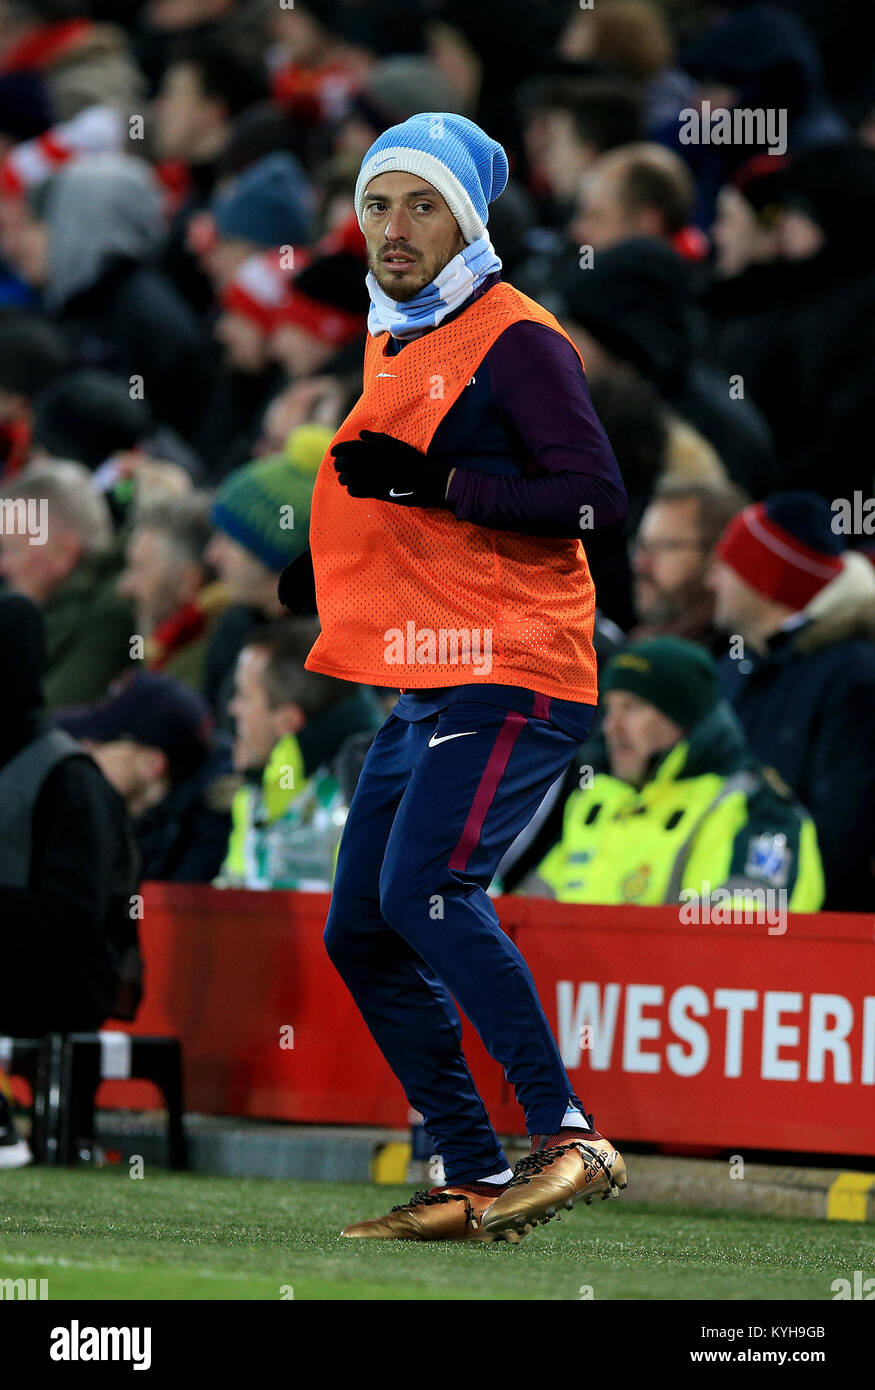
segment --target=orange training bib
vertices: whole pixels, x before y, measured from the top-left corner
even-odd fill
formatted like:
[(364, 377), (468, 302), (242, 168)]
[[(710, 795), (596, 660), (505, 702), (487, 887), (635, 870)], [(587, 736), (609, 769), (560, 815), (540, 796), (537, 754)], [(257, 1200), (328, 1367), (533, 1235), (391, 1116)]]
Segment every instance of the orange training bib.
[[(583, 546), (578, 540), (529, 537), (456, 520), (449, 511), (398, 506), (381, 500), (351, 498), (338, 481), (330, 450), (322, 460), (313, 495), (310, 532), (321, 633), (307, 659), (306, 667), (348, 680), (395, 688), (431, 688), (478, 682), (521, 686), (556, 698), (596, 703), (596, 662), (592, 642), (595, 595)], [(425, 452), (439, 424), (505, 327), (524, 318), (545, 324), (569, 338), (553, 314), (502, 281), (453, 319), (407, 344), (396, 356), (385, 355), (388, 333), (367, 339), (363, 393), (331, 442), (355, 439), (363, 428), (388, 433)]]

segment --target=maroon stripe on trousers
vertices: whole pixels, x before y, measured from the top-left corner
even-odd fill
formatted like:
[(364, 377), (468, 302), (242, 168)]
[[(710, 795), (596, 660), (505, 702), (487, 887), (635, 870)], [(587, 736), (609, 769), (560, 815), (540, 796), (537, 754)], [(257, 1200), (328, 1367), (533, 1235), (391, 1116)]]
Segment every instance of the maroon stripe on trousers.
[(525, 716), (516, 712), (509, 712), (499, 732), (476, 791), (462, 834), (449, 860), (449, 870), (464, 871), (467, 867), (468, 861), (480, 838), (482, 828), (501, 779), (506, 769), (514, 745), (527, 720)]
[(551, 704), (551, 698), (541, 693), (536, 693), (534, 699), (532, 717), (543, 720), (549, 720)]

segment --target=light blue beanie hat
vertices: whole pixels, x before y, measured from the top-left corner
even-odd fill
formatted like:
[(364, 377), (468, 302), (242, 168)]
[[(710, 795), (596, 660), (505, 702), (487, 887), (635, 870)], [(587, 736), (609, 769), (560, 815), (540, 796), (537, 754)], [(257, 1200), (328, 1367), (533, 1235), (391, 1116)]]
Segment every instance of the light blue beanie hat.
[(361, 226), (366, 186), (377, 174), (398, 171), (419, 175), (440, 192), (457, 221), (463, 237), (469, 245), (485, 235), (489, 204), (502, 193), (508, 181), (508, 161), (503, 147), (467, 117), (451, 113), (427, 112), (417, 114), (383, 132), (371, 146), (364, 158), (355, 188), (355, 209)]

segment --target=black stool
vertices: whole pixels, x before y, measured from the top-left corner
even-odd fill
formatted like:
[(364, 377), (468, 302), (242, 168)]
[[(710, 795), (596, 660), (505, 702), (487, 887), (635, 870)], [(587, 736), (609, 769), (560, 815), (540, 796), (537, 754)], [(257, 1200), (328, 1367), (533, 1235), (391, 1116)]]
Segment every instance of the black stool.
[(181, 1048), (178, 1039), (107, 1031), (86, 1033), (50, 1034), (38, 1039), (0, 1038), (0, 1066), (30, 1082), (34, 1098), (34, 1113), (31, 1145), (36, 1163), (72, 1165), (77, 1161), (77, 1140), (94, 1138), (94, 1098), (101, 1080), (114, 1079), (149, 1080), (162, 1091), (168, 1114), (168, 1141), (170, 1168), (183, 1169), (188, 1165), (182, 1118), (183, 1113)]

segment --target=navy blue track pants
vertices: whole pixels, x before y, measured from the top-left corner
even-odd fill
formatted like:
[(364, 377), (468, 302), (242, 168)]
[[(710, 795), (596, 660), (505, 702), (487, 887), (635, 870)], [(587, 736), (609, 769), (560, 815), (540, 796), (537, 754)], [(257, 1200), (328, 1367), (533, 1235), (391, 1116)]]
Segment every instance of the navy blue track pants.
[(523, 956), (503, 932), (487, 889), (503, 854), (531, 818), (549, 787), (568, 765), (580, 741), (547, 721), (490, 704), (458, 701), (435, 716), (412, 722), (391, 714), (368, 752), (344, 830), (325, 935), (326, 950), (348, 987), (373, 1036), (443, 1157), (447, 1182), (475, 1181), (509, 1166), (464, 1059), (456, 1000), (513, 1086), (531, 1135), (557, 1132), (573, 1091)]

